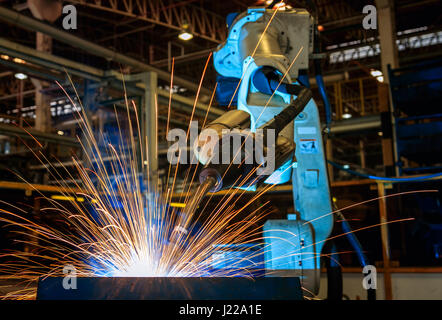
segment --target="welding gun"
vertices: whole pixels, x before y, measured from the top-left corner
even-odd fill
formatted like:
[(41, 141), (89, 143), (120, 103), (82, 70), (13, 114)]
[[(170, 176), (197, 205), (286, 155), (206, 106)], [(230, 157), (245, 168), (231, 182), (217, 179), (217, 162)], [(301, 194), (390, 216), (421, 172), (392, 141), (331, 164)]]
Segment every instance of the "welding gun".
[(282, 130), (292, 122), (303, 110), (312, 97), (311, 90), (297, 85), (290, 85), (292, 91), (296, 92), (298, 96), (291, 104), (254, 132), (250, 131), (250, 114), (241, 110), (231, 110), (206, 126), (195, 144), (195, 153), (200, 162), (205, 165), (198, 176), (201, 183), (211, 177), (217, 182), (210, 191), (214, 192), (233, 187), (255, 190), (258, 185), (271, 176), (286, 163), (295, 163), (295, 142), (279, 134)]

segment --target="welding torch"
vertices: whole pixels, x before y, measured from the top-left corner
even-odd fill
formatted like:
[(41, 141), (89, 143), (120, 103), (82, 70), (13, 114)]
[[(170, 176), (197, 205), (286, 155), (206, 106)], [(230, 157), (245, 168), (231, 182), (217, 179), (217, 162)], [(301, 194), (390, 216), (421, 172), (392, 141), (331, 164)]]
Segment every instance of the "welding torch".
[[(294, 84), (285, 86), (292, 94), (296, 94), (296, 98), (278, 114), (259, 128), (256, 132), (246, 131), (250, 126), (250, 114), (241, 110), (235, 110), (229, 111), (202, 129), (211, 129), (214, 134), (207, 137), (200, 136), (194, 147), (194, 151), (198, 159), (204, 166), (199, 175), (200, 184), (209, 179), (213, 181), (213, 187), (208, 191), (213, 192), (233, 187), (247, 188), (255, 187), (260, 184), (276, 170), (290, 160), (294, 160), (295, 143), (278, 134), (302, 112), (312, 97), (312, 93), (308, 88)], [(269, 160), (273, 162), (274, 166), (273, 170), (258, 170), (264, 168), (269, 164)], [(275, 158), (268, 159), (269, 155)]]

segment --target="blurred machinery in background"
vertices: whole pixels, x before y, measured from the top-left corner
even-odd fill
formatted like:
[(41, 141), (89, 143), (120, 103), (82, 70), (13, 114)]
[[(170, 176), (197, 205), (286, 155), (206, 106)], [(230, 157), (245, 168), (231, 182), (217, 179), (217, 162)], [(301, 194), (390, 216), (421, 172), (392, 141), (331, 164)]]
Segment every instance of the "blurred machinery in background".
[(397, 151), (397, 166), (399, 175), (408, 174), (420, 174), (438, 172), (442, 170), (440, 155), (442, 151), (440, 140), (442, 133), (442, 116), (439, 105), (442, 94), (442, 59), (419, 63), (408, 67), (393, 69), (389, 68), (389, 75), (394, 113), (394, 117)]

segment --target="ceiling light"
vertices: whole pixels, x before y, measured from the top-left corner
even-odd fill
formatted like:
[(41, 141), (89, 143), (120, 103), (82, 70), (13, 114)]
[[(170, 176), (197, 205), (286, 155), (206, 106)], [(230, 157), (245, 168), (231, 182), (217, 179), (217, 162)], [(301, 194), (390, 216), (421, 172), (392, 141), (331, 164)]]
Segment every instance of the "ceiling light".
[(12, 60), (16, 63), (20, 64), (24, 64), (27, 62), (24, 60), (19, 58), (15, 58)]
[(344, 165), (343, 166), (344, 169), (348, 169), (351, 167), (347, 164), (346, 164)]
[(15, 79), (16, 78), (20, 80), (23, 80), (28, 78), (29, 77), (25, 74), (21, 73), (16, 73), (15, 75)]
[(186, 41), (191, 40), (193, 38), (193, 34), (190, 33), (186, 31), (181, 32), (178, 36), (179, 38), (180, 39)]
[(352, 114), (348, 113), (344, 113), (343, 115), (342, 113), (342, 118), (344, 119), (348, 119), (352, 118)]
[(64, 132), (60, 130), (56, 132), (58, 133), (57, 134), (61, 136), (64, 135)]
[(0, 54), (0, 58), (4, 60), (9, 60), (10, 57), (7, 55), (2, 54), (1, 56)]
[(385, 82), (384, 81), (384, 77), (383, 76), (380, 76), (376, 77), (377, 81), (381, 83)]
[(371, 69), (370, 72), (370, 74), (374, 77), (382, 76), (383, 75), (381, 71), (373, 69)]

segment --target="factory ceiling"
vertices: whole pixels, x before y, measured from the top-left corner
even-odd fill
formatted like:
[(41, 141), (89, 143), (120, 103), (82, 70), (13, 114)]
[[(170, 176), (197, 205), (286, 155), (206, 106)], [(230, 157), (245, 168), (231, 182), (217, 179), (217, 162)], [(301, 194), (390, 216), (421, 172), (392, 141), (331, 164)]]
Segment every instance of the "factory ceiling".
[[(225, 18), (229, 13), (243, 11), (246, 7), (267, 5), (270, 1), (261, 0), (227, 1), (192, 0), (174, 1), (170, 0), (140, 1), (127, 0), (119, 1), (75, 0), (64, 2), (75, 4), (78, 14), (78, 30), (70, 30), (73, 34), (166, 71), (171, 70), (170, 56), (175, 57), (175, 75), (194, 81), (200, 77), (210, 50), (225, 38)], [(357, 0), (348, 1), (340, 0), (314, 0), (322, 36), (321, 38), (323, 50), (358, 41), (364, 42), (377, 37), (377, 30), (363, 30), (361, 26), (363, 5), (367, 5), (367, 1)], [(441, 2), (432, 0), (420, 1), (398, 0), (394, 1), (397, 19), (397, 30), (401, 31), (425, 27), (429, 30), (441, 30)], [(104, 69), (114, 68), (118, 69), (122, 66), (96, 56), (85, 50), (80, 50), (55, 40), (53, 46), (53, 54)], [(13, 25), (5, 25), (1, 22), (6, 31), (1, 36), (28, 46), (35, 47), (35, 33)], [(25, 15), (33, 16), (26, 1), (14, 1), (2, 0), (0, 6), (14, 9)], [(313, 12), (312, 1), (292, 1), (285, 1), (287, 6), (309, 8)], [(196, 34), (191, 41), (180, 40), (178, 36), (186, 26)], [(207, 86), (211, 87), (215, 81), (215, 73), (210, 64), (207, 79)], [(62, 16), (52, 23), (61, 28)], [(342, 70), (342, 66), (331, 66), (331, 69)], [(372, 64), (376, 59), (368, 59)]]

